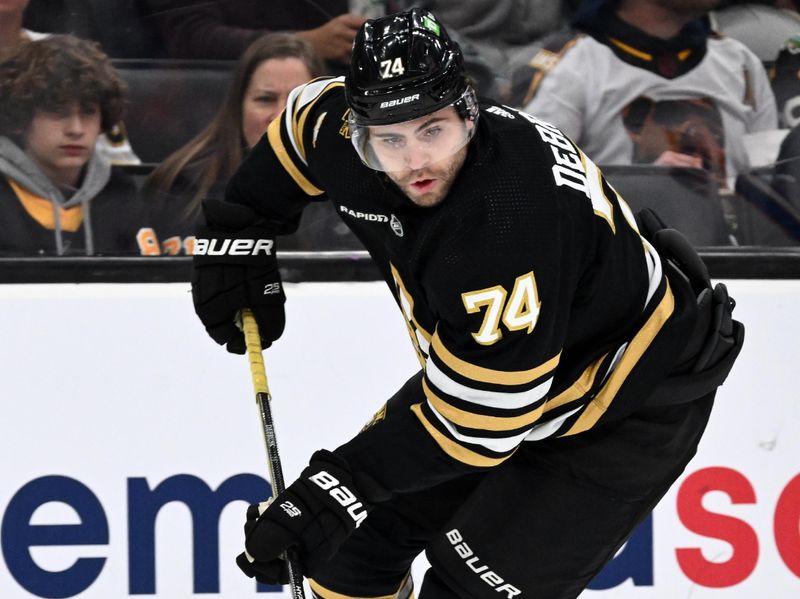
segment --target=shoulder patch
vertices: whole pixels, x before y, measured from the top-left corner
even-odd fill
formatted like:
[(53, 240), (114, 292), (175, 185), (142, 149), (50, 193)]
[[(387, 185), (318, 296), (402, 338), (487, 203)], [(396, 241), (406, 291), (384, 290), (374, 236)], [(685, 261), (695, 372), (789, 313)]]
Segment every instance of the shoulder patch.
[(310, 171), (307, 158), (307, 149), (316, 148), (318, 134), (328, 111), (317, 110), (318, 103), (331, 93), (340, 93), (344, 85), (343, 77), (335, 78), (317, 78), (292, 90), (288, 96), (285, 110), (267, 127), (267, 137), (270, 145), (279, 161), (286, 171), (305, 193), (312, 196), (320, 196), (325, 192), (315, 183)]
[(571, 29), (558, 32), (546, 37), (541, 48), (526, 65), (515, 70), (512, 74), (510, 105), (524, 107), (533, 99), (544, 76), (555, 69), (567, 51), (573, 47), (585, 34)]
[(350, 139), (349, 119), (350, 109), (348, 108), (343, 114), (341, 118), (342, 123), (339, 130), (339, 134), (346, 139)]
[(285, 114), (285, 125), (291, 145), (302, 162), (306, 165), (306, 152), (303, 141), (307, 117), (316, 103), (330, 90), (344, 86), (343, 77), (337, 78), (318, 78), (292, 91), (287, 99)]

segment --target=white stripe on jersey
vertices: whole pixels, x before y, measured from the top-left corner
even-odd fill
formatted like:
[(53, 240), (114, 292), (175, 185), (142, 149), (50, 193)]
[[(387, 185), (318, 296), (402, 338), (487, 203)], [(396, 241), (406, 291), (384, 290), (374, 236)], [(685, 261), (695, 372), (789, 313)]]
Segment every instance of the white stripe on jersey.
[(645, 302), (645, 307), (647, 306), (661, 283), (663, 271), (660, 257), (655, 248), (643, 237), (641, 237), (642, 242), (646, 250), (647, 264), (649, 276), (649, 285), (647, 295)]
[(446, 394), (453, 396), (468, 402), (487, 407), (502, 409), (517, 409), (532, 406), (546, 396), (549, 391), (552, 381), (552, 377), (529, 390), (521, 392), (497, 392), (475, 389), (464, 385), (452, 379), (439, 369), (432, 359), (428, 358), (426, 365), (426, 374), (432, 384)]
[(511, 437), (497, 438), (488, 438), (465, 435), (457, 431), (452, 423), (442, 415), (428, 402), (428, 406), (437, 418), (445, 427), (453, 438), (461, 442), (476, 445), (480, 445), (494, 452), (503, 453), (508, 453), (517, 447), (526, 437), (529, 433), (530, 429)]
[(421, 350), (424, 354), (428, 362), (430, 363), (429, 354), (430, 356), (430, 343), (418, 328), (414, 327), (415, 329), (415, 334)]
[(583, 408), (584, 406), (582, 405), (549, 421), (535, 425), (527, 434), (524, 439), (524, 441), (534, 441), (546, 438), (552, 435), (562, 424), (565, 420)]
[(300, 151), (299, 146), (294, 134), (294, 124), (295, 114), (300, 112), (302, 108), (317, 98), (331, 83), (338, 82), (344, 82), (344, 76), (335, 78), (325, 78), (318, 80), (299, 86), (291, 91), (287, 99), (284, 117), (284, 126), (296, 155), (307, 167), (307, 161)]

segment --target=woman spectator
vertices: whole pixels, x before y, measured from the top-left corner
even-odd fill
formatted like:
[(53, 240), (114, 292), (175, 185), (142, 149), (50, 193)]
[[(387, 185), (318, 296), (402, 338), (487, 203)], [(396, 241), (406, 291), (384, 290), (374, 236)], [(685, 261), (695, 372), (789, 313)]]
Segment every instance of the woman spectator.
[(246, 51), (238, 62), (225, 100), (212, 122), (192, 140), (165, 159), (146, 181), (145, 190), (150, 210), (150, 223), (159, 242), (151, 243), (152, 253), (175, 254), (182, 253), (191, 254), (194, 226), (203, 199), (221, 192), (223, 186), (239, 165), (245, 153), (258, 142), (269, 124), (283, 109), (289, 92), (295, 87), (323, 73), (322, 63), (308, 43), (293, 34), (273, 33), (258, 38)]
[(94, 43), (68, 35), (53, 35), (45, 39), (19, 44), (0, 61), (0, 253), (20, 255), (31, 254), (114, 254), (135, 252), (136, 235), (140, 225), (140, 203), (136, 201), (134, 182), (95, 149), (100, 133), (109, 132), (122, 116), (125, 86), (114, 70), (108, 58)]

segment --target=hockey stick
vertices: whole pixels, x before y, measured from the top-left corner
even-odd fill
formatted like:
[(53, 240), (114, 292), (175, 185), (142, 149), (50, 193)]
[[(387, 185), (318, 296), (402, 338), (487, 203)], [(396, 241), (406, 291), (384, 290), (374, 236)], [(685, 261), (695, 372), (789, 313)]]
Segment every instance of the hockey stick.
[[(270, 406), (271, 396), (268, 387), (261, 346), (261, 340), (257, 323), (250, 309), (241, 309), (242, 327), (245, 338), (253, 385), (261, 418), (263, 434), (267, 451), (269, 475), (272, 486), (272, 494), (273, 498), (285, 490), (285, 485)], [(293, 551), (287, 551), (285, 557), (288, 567), (293, 599), (305, 599), (302, 574), (297, 557)]]

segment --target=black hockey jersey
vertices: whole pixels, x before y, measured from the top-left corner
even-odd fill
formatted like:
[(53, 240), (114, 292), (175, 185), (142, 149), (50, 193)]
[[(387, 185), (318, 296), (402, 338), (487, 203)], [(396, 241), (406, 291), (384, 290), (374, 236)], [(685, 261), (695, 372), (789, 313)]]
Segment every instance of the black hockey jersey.
[[(28, 190), (10, 178), (0, 180), (0, 253), (5, 256), (86, 255), (140, 255), (137, 246), (137, 234), (143, 222), (142, 211), (133, 181), (118, 167), (112, 167), (111, 176), (101, 191), (83, 206), (74, 206), (66, 209), (55, 207), (51, 201)], [(54, 230), (55, 210), (60, 212), (60, 230)], [(92, 250), (87, 249), (87, 237), (91, 238)], [(59, 237), (62, 245), (60, 251), (57, 241)], [(87, 222), (92, 223), (87, 231)]]
[[(436, 207), (418, 208), (385, 175), (364, 167), (350, 143), (342, 79), (326, 78), (309, 83), (291, 93), (284, 113), (275, 121), (227, 187), (226, 200), (247, 204), (266, 217), (282, 223), (284, 233), (291, 232), (304, 205), (311, 201), (329, 200), (376, 261), (402, 311), (423, 370), (416, 399), (403, 419), (406, 433), (385, 427), (385, 444), (402, 444), (405, 460), (421, 460), (419, 446), (432, 441), (460, 467), (492, 467), (505, 461), (523, 441), (578, 434), (642, 399), (646, 390), (665, 373), (687, 337), (676, 332), (676, 300), (655, 250), (639, 234), (631, 211), (604, 178), (595, 164), (555, 127), (507, 107), (482, 103), (478, 127), (465, 162), (447, 197)], [(437, 481), (434, 473), (428, 483), (384, 479), (393, 489), (407, 489)], [(373, 471), (392, 468), (393, 459), (370, 456)], [(435, 458), (429, 468), (444, 471), (443, 459)]]

